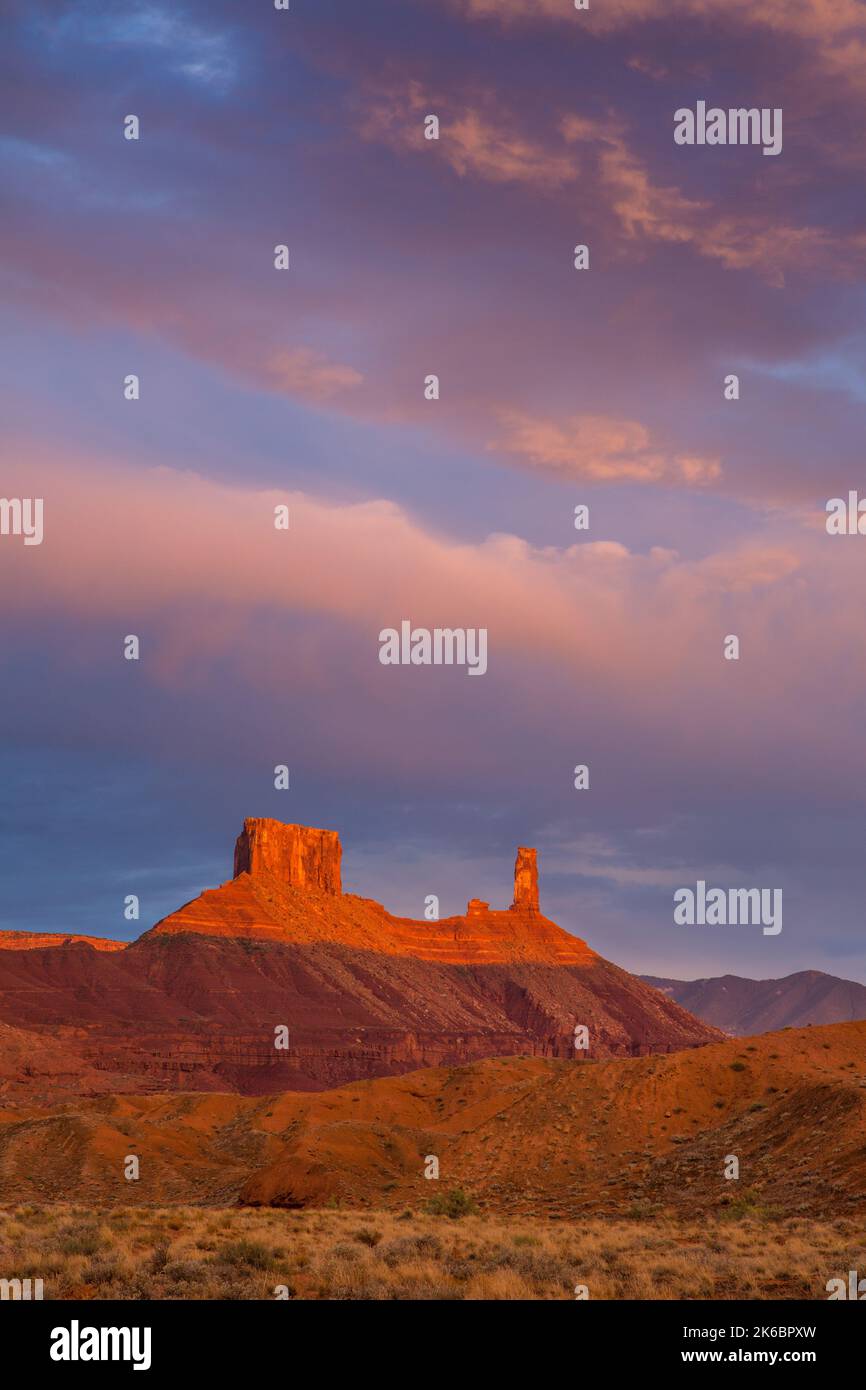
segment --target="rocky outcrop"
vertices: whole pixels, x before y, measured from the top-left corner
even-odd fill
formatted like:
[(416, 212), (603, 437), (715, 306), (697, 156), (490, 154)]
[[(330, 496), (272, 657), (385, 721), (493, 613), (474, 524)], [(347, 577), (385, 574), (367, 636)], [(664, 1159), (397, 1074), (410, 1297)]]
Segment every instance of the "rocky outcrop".
[[(348, 1081), (513, 1053), (578, 1060), (674, 1051), (716, 1040), (718, 1033), (551, 921), (538, 909), (538, 873), (535, 850), (518, 850), (513, 907), (502, 911), (472, 898), (464, 915), (430, 921), (396, 917), (375, 901), (340, 891), (340, 845), (336, 833), (252, 818), (237, 841), (234, 878), (176, 910), (124, 950), (94, 952), (84, 945), (0, 951), (0, 1022), (52, 1036), (73, 1021), (77, 1032), (63, 1043), (71, 1066), (90, 1076), (110, 1074), (116, 1090), (322, 1090)], [(576, 1057), (575, 1028), (587, 1029), (589, 1044)], [(275, 1030), (288, 1030), (288, 1045), (275, 1048)], [(27, 1080), (12, 1095), (27, 1094)]]
[(539, 909), (539, 902), (537, 852), (534, 848), (518, 847), (514, 873), (514, 899), (511, 910), (538, 913)]
[(27, 950), (51, 948), (61, 946), (86, 945), (98, 951), (123, 951), (129, 943), (106, 938), (84, 935), (41, 932), (12, 931), (0, 931), (0, 950)]
[(301, 889), (314, 889), (337, 895), (341, 894), (341, 846), (337, 832), (306, 827), (264, 818), (248, 818), (236, 843), (234, 858), (234, 877), (246, 872), (256, 877), (268, 875), (283, 885)]

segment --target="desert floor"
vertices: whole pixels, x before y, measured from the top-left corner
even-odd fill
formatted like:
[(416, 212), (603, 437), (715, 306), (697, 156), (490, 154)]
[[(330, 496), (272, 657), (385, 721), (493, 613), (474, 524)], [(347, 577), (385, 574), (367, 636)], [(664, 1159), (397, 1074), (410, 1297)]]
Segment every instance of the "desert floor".
[(520, 1300), (576, 1299), (576, 1286), (585, 1285), (591, 1299), (827, 1299), (826, 1280), (866, 1266), (866, 1223), (844, 1219), (821, 1222), (781, 1217), (754, 1204), (746, 1192), (715, 1219), (693, 1224), (662, 1213), (570, 1221), (482, 1215), (458, 1192), (445, 1192), (425, 1212), (381, 1213), (335, 1209), (292, 1211), (264, 1208), (131, 1207), (93, 1213), (73, 1204), (0, 1208), (0, 1278), (43, 1278), (45, 1299), (393, 1299)]

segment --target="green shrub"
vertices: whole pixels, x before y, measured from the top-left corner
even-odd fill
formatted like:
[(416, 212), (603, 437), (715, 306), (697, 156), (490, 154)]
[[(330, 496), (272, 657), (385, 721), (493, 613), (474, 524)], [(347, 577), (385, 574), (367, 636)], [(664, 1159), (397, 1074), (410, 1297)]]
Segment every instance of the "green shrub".
[(427, 1213), (436, 1216), (444, 1216), (450, 1219), (458, 1219), (468, 1215), (476, 1214), (479, 1209), (473, 1199), (460, 1188), (455, 1188), (446, 1193), (435, 1196), (426, 1206)]

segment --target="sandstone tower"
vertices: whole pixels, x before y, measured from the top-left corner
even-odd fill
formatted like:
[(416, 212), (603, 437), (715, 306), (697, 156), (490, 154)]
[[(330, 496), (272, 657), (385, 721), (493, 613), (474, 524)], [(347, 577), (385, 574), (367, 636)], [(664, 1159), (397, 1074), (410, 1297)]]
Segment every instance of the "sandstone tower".
[(282, 884), (297, 888), (314, 889), (336, 895), (341, 894), (341, 845), (337, 832), (306, 827), (265, 818), (246, 818), (243, 830), (236, 843), (234, 855), (234, 878), (245, 872), (255, 876), (266, 873)]
[(534, 848), (518, 847), (514, 873), (514, 899), (511, 909), (518, 911), (539, 912), (537, 852)]

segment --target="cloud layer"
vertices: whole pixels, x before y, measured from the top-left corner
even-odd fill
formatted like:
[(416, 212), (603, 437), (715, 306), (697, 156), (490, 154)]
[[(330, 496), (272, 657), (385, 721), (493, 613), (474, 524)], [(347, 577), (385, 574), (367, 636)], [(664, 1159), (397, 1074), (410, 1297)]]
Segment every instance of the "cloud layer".
[[(7, 924), (107, 929), (114, 886), (142, 874), (163, 909), (183, 889), (196, 893), (244, 814), (273, 814), (344, 829), (358, 888), (414, 912), (425, 891), (492, 897), (515, 843), (540, 843), (549, 909), (608, 954), (657, 973), (838, 968), (856, 975), (862, 912), (864, 632), (860, 539), (826, 537), (823, 504), (859, 485), (866, 376), (863, 306), (864, 7), (853, 0), (606, 0), (581, 13), (560, 0), (341, 0), (284, 14), (222, 0), (147, 5), (129, 13), (97, 0), (66, 7), (11, 0), (0, 67), (8, 209), (1, 228), (6, 388), (1, 495), (45, 497), (45, 544), (34, 548), (0, 537), (0, 640), (13, 665), (0, 697), (10, 749)], [(674, 932), (668, 910), (671, 879), (701, 866), (730, 876), (760, 874), (786, 888), (784, 959), (732, 937), (709, 945)], [(699, 101), (784, 109), (784, 151), (770, 161), (753, 148), (681, 148), (673, 142), (674, 111)], [(380, 667), (378, 631), (401, 622), (489, 628), (489, 673)], [(289, 808), (271, 788), (274, 764), (294, 770)], [(122, 661), (125, 634), (142, 637), (141, 662)], [(591, 765), (591, 793), (573, 791), (575, 764)], [(140, 141), (122, 139), (127, 112), (141, 118)], [(126, 374), (140, 376), (141, 400), (123, 401)], [(722, 659), (727, 634), (740, 636), (740, 662)], [(273, 508), (290, 506), (290, 530), (274, 530)], [(574, 269), (574, 246), (589, 246), (589, 270)], [(589, 507), (589, 531), (572, 526), (577, 505)], [(290, 247), (290, 270), (273, 268), (279, 245)], [(439, 140), (424, 139), (427, 115), (439, 117)], [(388, 868), (395, 845), (413, 868)]]

